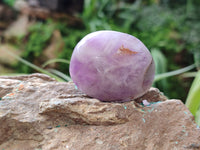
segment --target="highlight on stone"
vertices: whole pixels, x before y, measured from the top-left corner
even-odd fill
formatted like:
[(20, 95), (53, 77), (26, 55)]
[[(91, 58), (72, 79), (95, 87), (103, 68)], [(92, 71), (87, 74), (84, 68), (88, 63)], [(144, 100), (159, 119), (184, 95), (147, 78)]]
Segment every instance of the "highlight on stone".
[(132, 100), (143, 95), (151, 87), (154, 77), (155, 71), (155, 67), (154, 62), (151, 55), (149, 51), (146, 47), (140, 40), (133, 36), (125, 33), (114, 31), (104, 30), (94, 32), (87, 35), (77, 44), (73, 52), (70, 63), (70, 74), (73, 81), (80, 90), (89, 96), (93, 97), (102, 101), (115, 102), (123, 102)]

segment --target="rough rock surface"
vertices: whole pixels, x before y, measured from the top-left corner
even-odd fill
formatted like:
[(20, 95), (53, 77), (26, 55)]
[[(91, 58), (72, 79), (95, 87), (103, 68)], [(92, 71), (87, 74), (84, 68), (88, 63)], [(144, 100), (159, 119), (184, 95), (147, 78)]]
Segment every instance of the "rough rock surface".
[[(192, 115), (180, 100), (167, 100), (157, 89), (152, 88), (143, 96), (134, 101), (123, 103), (105, 103), (93, 98), (88, 97), (75, 88), (72, 82), (65, 83), (57, 82), (45, 75), (39, 74), (33, 74), (28, 76), (8, 77), (0, 77), (0, 150), (51, 150), (140, 150), (174, 150), (200, 149), (200, 129), (195, 123)], [(145, 100), (151, 103), (145, 106), (140, 103)]]

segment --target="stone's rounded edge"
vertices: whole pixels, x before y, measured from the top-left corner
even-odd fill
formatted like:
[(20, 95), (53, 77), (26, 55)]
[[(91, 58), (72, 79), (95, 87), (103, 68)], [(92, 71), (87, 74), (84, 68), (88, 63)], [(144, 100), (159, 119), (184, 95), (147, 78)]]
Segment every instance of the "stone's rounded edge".
[(121, 104), (117, 103), (103, 103), (96, 99), (80, 98), (70, 98), (66, 99), (51, 99), (50, 101), (42, 102), (39, 105), (39, 114), (42, 115), (48, 116), (51, 118), (55, 118), (55, 116), (63, 115), (66, 118), (70, 120), (74, 121), (75, 124), (99, 125), (112, 125), (121, 124), (125, 123), (129, 121), (128, 117), (127, 112), (124, 111), (124, 107)]
[[(149, 51), (145, 45), (137, 38), (133, 36), (126, 33), (116, 31), (108, 30), (102, 30), (90, 33), (83, 38), (75, 47), (71, 58), (70, 65), (70, 74), (72, 79), (82, 91), (92, 97), (98, 98), (102, 101), (107, 102), (120, 102), (129, 101), (134, 98), (138, 97), (142, 95), (151, 87), (153, 80), (155, 72), (155, 68), (152, 57)], [(101, 40), (103, 36), (104, 40)], [(118, 82), (116, 83), (116, 79)]]

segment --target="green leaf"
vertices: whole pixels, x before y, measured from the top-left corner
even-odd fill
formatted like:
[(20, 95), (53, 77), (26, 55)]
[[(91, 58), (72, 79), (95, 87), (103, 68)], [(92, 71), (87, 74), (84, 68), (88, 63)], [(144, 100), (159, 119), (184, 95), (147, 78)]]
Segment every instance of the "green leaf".
[(194, 53), (194, 58), (195, 64), (198, 69), (200, 69), (200, 51), (199, 50), (195, 50)]
[(151, 51), (152, 57), (153, 57), (156, 68), (156, 74), (160, 74), (166, 72), (167, 70), (167, 62), (166, 58), (160, 50), (156, 49), (152, 49)]
[(180, 76), (183, 78), (189, 78), (194, 77), (192, 78), (196, 77), (197, 73), (198, 72), (186, 72), (188, 73), (184, 73)]
[[(193, 82), (191, 87), (186, 101), (186, 105), (193, 115), (196, 116), (197, 114), (196, 115), (198, 108), (199, 110), (200, 104), (200, 72), (199, 70)], [(198, 116), (199, 118), (199, 115)]]
[(173, 71), (160, 74), (156, 75), (154, 81), (155, 82), (156, 82), (165, 78), (171, 77), (177, 75), (181, 74), (190, 70), (194, 69), (195, 67), (194, 63), (193, 65), (188, 66), (184, 68)]
[(58, 76), (67, 81), (72, 81), (70, 77), (63, 73), (57, 70), (53, 69), (48, 69), (49, 71), (57, 76)]
[(18, 76), (27, 75), (29, 74), (21, 73), (7, 73), (1, 74), (0, 72), (0, 76)]
[[(167, 60), (163, 53), (160, 50), (156, 49), (152, 49), (151, 51), (153, 59), (154, 59), (155, 66), (156, 70), (155, 71), (156, 75), (164, 73), (167, 71)], [(167, 91), (168, 83), (166, 79), (162, 79), (164, 80), (160, 80), (159, 82), (154, 82), (154, 85), (152, 85), (158, 88), (164, 92), (167, 93)]]
[(195, 115), (195, 119), (196, 123), (200, 126), (200, 108), (199, 108)]
[(70, 64), (70, 61), (69, 60), (61, 59), (55, 58), (57, 59), (52, 59), (46, 62), (42, 65), (43, 68), (52, 63), (56, 63), (59, 62), (63, 63)]
[(4, 50), (3, 48), (3, 51), (10, 55), (12, 57), (16, 59), (26, 65), (32, 68), (37, 71), (48, 75), (53, 78), (54, 78), (58, 81), (64, 81), (64, 80), (45, 70), (33, 64), (18, 56), (8, 50)]
[(15, 0), (3, 0), (3, 2), (12, 7), (14, 6), (15, 2)]

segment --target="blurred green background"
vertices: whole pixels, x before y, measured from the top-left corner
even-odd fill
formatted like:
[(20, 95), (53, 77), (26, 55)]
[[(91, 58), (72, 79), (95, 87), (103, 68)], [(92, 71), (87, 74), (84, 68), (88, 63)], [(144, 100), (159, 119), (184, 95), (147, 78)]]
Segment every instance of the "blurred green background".
[[(200, 0), (92, 0), (76, 1), (78, 5), (83, 9), (71, 12), (57, 12), (61, 17), (57, 17), (50, 15), (46, 17), (40, 17), (27, 15), (23, 10), (17, 11), (15, 7), (15, 0), (3, 0), (1, 5), (6, 5), (7, 8), (14, 12), (12, 17), (1, 19), (0, 24), (0, 37), (1, 47), (10, 49), (14, 54), (26, 60), (32, 64), (34, 64), (53, 73), (56, 71), (69, 75), (69, 61), (74, 48), (78, 41), (88, 33), (99, 30), (114, 30), (124, 32), (132, 35), (140, 39), (145, 44), (152, 54), (156, 64), (156, 75), (176, 70), (195, 64), (195, 66), (190, 72), (166, 78), (165, 76), (160, 80), (154, 82), (154, 86), (158, 88), (167, 96), (174, 99), (180, 99), (184, 102), (186, 98), (192, 82), (200, 65), (200, 8), (199, 10)], [(18, 61), (11, 61), (3, 60), (3, 53), (1, 53), (2, 57), (0, 57), (0, 75), (7, 75), (20, 73), (27, 74), (32, 73), (36, 71), (23, 63)], [(28, 24), (27, 30), (21, 34), (13, 34), (9, 35), (12, 29), (3, 27), (1, 27), (1, 23), (6, 22), (6, 23), (11, 22), (10, 25), (16, 20), (25, 17), (24, 21)], [(45, 62), (50, 60), (54, 60), (57, 62), (44, 66)], [(63, 61), (59, 59), (66, 59), (65, 63), (58, 61)], [(73, 9), (74, 5), (69, 9)], [(18, 29), (14, 29), (16, 33)], [(61, 15), (65, 14), (63, 18)]]

